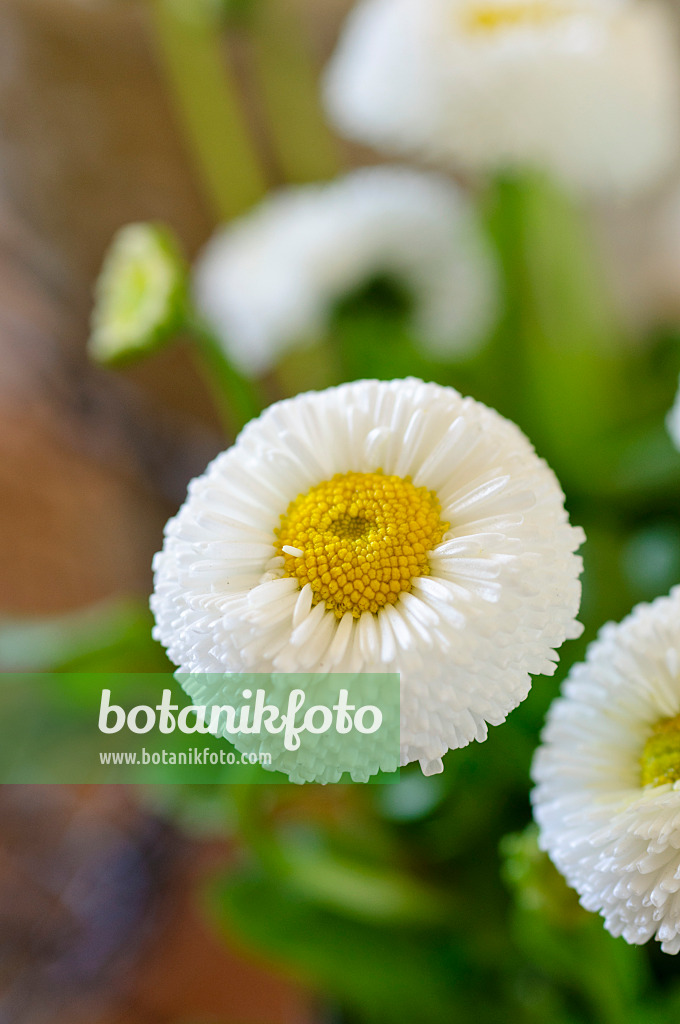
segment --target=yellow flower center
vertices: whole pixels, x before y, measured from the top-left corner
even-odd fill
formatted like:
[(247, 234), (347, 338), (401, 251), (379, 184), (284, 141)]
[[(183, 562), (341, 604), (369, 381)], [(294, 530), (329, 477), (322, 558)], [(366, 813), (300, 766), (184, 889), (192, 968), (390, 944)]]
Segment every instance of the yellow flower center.
[(323, 602), (339, 619), (348, 611), (358, 618), (365, 610), (376, 614), (385, 604), (394, 604), (402, 593), (410, 591), (415, 577), (429, 575), (428, 553), (441, 542), (450, 524), (441, 521), (441, 508), (436, 495), (424, 487), (416, 487), (409, 477), (388, 476), (379, 472), (338, 474), (296, 498), (281, 519), (281, 525), (276, 531), (276, 550), (284, 556), (286, 575), (298, 579), (301, 587), (309, 583), (313, 592), (313, 604)]
[(680, 715), (675, 717), (662, 720), (655, 725), (650, 736), (646, 742), (641, 760), (641, 786), (651, 785), (659, 786), (680, 780)]
[(464, 27), (470, 31), (484, 33), (523, 26), (540, 26), (558, 19), (561, 13), (560, 8), (543, 0), (509, 0), (509, 2), (493, 2), (471, 4), (463, 15)]

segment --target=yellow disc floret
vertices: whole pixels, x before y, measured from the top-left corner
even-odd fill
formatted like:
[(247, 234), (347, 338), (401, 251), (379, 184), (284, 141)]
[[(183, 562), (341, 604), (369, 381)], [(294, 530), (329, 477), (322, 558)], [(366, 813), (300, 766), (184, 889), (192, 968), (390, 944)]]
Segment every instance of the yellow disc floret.
[(523, 27), (539, 27), (559, 19), (564, 12), (560, 5), (541, 0), (489, 0), (476, 3), (472, 3), (463, 8), (463, 23), (470, 32), (491, 33), (502, 30)]
[(674, 783), (680, 780), (680, 715), (672, 718), (663, 719), (655, 725), (653, 730), (645, 745), (641, 761), (641, 782), (642, 786), (650, 785), (659, 786), (669, 783)]
[(285, 557), (285, 574), (299, 580), (301, 587), (311, 584), (314, 605), (322, 602), (340, 618), (348, 611), (358, 618), (365, 611), (374, 613), (387, 604), (394, 604), (402, 593), (409, 591), (416, 577), (429, 575), (428, 553), (441, 542), (450, 524), (441, 521), (441, 509), (436, 495), (424, 487), (416, 487), (409, 477), (388, 476), (379, 471), (374, 473), (340, 473), (296, 498), (282, 517), (277, 533), (276, 549)]

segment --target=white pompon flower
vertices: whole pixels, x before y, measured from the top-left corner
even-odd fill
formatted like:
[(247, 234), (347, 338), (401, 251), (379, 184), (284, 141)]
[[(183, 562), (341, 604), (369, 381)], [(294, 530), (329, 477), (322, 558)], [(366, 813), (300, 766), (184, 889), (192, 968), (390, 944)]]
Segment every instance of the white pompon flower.
[(532, 771), (537, 786), (533, 795), (535, 816), (541, 829), (541, 843), (587, 909), (601, 913), (608, 931), (637, 945), (655, 937), (667, 953), (680, 952), (680, 654), (680, 588), (675, 588), (669, 596), (638, 606), (621, 624), (608, 623), (590, 648), (585, 662), (574, 667), (558, 700), (552, 706)]
[(631, 193), (655, 185), (671, 166), (678, 152), (680, 87), (679, 62), (670, 15), (659, 3), (615, 0), (361, 0), (349, 18), (326, 78), (326, 101), (332, 118), (344, 134), (393, 153), (415, 153), (433, 161), (473, 172), (531, 166), (545, 169), (577, 189)]
[(236, 443), (191, 484), (187, 501), (167, 527), (164, 549), (155, 557), (155, 635), (183, 672), (392, 672), (401, 674), (401, 763), (419, 760), (425, 774), (441, 771), (444, 752), (487, 737), (487, 723), (497, 725), (528, 695), (531, 674), (554, 673), (559, 645), (578, 634), (581, 559), (574, 553), (583, 540), (582, 530), (569, 526), (558, 481), (519, 429), (496, 412), (450, 388), (411, 379), (388, 382), (362, 381), (278, 402), (245, 428)]
[(484, 340), (495, 320), (498, 307), (498, 282), (495, 262), (475, 214), (463, 192), (447, 178), (398, 166), (362, 168), (330, 183), (291, 187), (274, 194), (255, 210), (216, 234), (199, 258), (195, 274), (195, 304), (221, 338), (231, 359), (244, 373), (255, 374), (268, 370), (287, 350), (317, 341), (327, 328), (335, 303), (379, 275), (393, 276), (413, 298), (414, 329), (424, 347), (436, 354), (471, 351)]

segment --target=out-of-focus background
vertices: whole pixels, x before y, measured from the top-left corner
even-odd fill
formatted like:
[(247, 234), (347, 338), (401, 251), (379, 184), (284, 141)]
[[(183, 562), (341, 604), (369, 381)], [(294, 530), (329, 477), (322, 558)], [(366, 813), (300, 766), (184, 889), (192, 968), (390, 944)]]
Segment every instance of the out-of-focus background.
[[(670, 1021), (680, 1007), (680, 987), (673, 958), (609, 938), (539, 853), (530, 822), (528, 770), (544, 714), (566, 671), (602, 623), (669, 589), (680, 577), (680, 458), (663, 429), (680, 370), (680, 214), (673, 234), (672, 181), (632, 204), (588, 202), (589, 249), (610, 299), (619, 334), (591, 359), (560, 350), (560, 323), (574, 313), (574, 280), (548, 291), (552, 314), (539, 323), (508, 310), (491, 349), (474, 360), (441, 366), (440, 379), (491, 403), (518, 421), (561, 476), (573, 521), (585, 526), (584, 640), (566, 646), (557, 678), (537, 682), (530, 698), (485, 744), (448, 755), (445, 775), (428, 779), (408, 770), (397, 785), (382, 787), (242, 787), (226, 793), (206, 786), (154, 794), (121, 787), (5, 787), (0, 796), (0, 1024), (449, 1024), (461, 1020), (614, 1024)], [(113, 234), (128, 222), (151, 221), (170, 225), (191, 261), (220, 221), (242, 213), (276, 186), (329, 179), (350, 167), (380, 162), (380, 154), (335, 136), (323, 113), (318, 82), (346, 16), (351, 0), (213, 0), (220, 45), (209, 52), (229, 75), (230, 92), (256, 158), (257, 180), (246, 170), (221, 189), (201, 160), (196, 118), (209, 128), (215, 114), (199, 51), (177, 54), (167, 18), (191, 15), (192, 0), (0, 0), (0, 655), (4, 668), (54, 668), (71, 664), (168, 670), (162, 654), (150, 641), (151, 558), (162, 542), (162, 527), (183, 501), (187, 484), (228, 441), (188, 346), (183, 340), (117, 372), (94, 365), (86, 353), (94, 285)], [(540, 291), (542, 266), (560, 270), (565, 244), (559, 203), (523, 234), (507, 218), (511, 205), (501, 185), (484, 212), (511, 294)], [(181, 61), (200, 98), (192, 112), (175, 74)], [(264, 375), (261, 385), (270, 400), (282, 395), (282, 376)], [(515, 386), (515, 363), (522, 358), (524, 391)], [(379, 375), (394, 373), (387, 351)]]
[[(2, 132), (2, 371), (3, 471), (7, 480), (2, 510), (2, 605), (16, 612), (54, 612), (118, 593), (149, 593), (151, 555), (158, 546), (159, 528), (184, 494), (186, 483), (222, 445), (203, 388), (180, 350), (162, 354), (151, 368), (143, 364), (115, 378), (91, 368), (85, 355), (94, 281), (113, 233), (128, 221), (157, 220), (169, 222), (192, 254), (209, 237), (216, 216), (184, 140), (157, 42), (149, 3), (81, 3), (76, 0), (3, 3), (0, 10), (0, 97)], [(233, 59), (240, 97), (260, 145), (270, 185), (282, 182), (284, 175), (259, 108), (255, 65), (276, 42), (269, 34), (256, 55), (247, 30), (236, 28), (225, 41), (225, 60)], [(292, 5), (283, 27), (319, 69), (331, 46), (343, 7), (329, 4)], [(284, 71), (295, 76), (295, 54)], [(317, 176), (311, 155), (309, 177)]]
[[(149, 601), (152, 554), (161, 546), (163, 525), (184, 498), (187, 484), (225, 444), (202, 381), (182, 347), (116, 375), (93, 366), (86, 355), (93, 285), (112, 234), (130, 220), (163, 220), (172, 225), (191, 254), (204, 242), (217, 221), (182, 133), (154, 29), (154, 17), (147, 3), (10, 0), (0, 4), (0, 471), (0, 612), (12, 618), (56, 615), (120, 598)], [(82, 789), (6, 786), (0, 800), (0, 1021), (147, 1024), (165, 1021), (305, 1022), (317, 1019), (311, 997), (264, 956), (242, 951), (240, 938), (222, 934), (202, 908), (201, 889), (206, 877), (227, 869), (237, 856), (223, 829), (207, 827), (206, 839), (151, 813), (134, 792), (115, 787)], [(319, 67), (331, 44), (341, 9), (291, 6), (289, 28)], [(243, 29), (224, 38), (225, 61), (234, 50), (244, 108), (251, 110), (252, 43)], [(273, 156), (266, 161), (273, 185), (283, 177)], [(256, 107), (251, 121), (255, 134), (263, 132)]]

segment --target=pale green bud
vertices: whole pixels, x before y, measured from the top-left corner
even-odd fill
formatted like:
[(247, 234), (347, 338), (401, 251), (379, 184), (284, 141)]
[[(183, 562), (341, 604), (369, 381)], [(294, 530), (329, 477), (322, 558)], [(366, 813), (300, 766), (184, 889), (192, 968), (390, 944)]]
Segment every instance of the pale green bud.
[(187, 268), (175, 238), (167, 228), (155, 224), (137, 223), (128, 225), (117, 233), (105, 258), (102, 270), (96, 284), (89, 353), (95, 361), (105, 364), (117, 363), (142, 357), (172, 339), (185, 325), (187, 314)]

